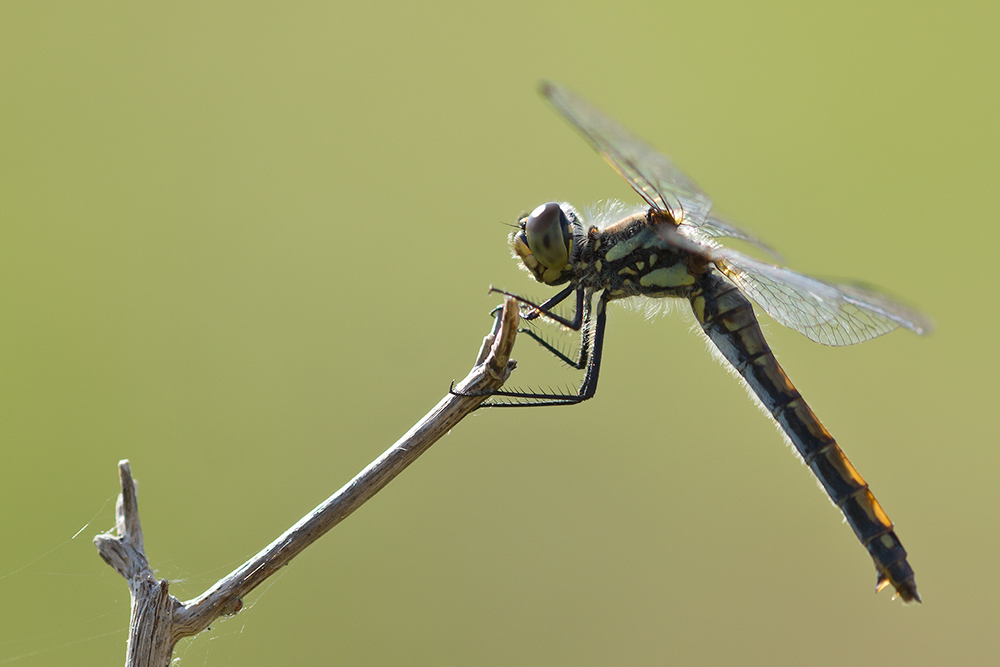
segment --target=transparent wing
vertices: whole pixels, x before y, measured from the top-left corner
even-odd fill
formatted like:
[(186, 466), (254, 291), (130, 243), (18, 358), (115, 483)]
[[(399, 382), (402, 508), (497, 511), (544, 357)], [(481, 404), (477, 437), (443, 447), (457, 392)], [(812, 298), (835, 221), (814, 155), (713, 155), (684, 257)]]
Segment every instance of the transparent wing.
[(677, 247), (699, 255), (713, 262), (737, 287), (777, 321), (819, 343), (836, 346), (850, 345), (882, 335), (902, 326), (920, 334), (928, 333), (933, 325), (922, 315), (876, 292), (856, 287), (830, 284), (781, 267), (765, 263), (720, 246), (714, 238), (736, 238), (753, 244), (775, 255), (767, 245), (730, 223), (710, 214), (712, 203), (710, 198), (666, 156), (656, 151), (585, 101), (561, 86), (543, 81), (540, 92), (592, 145), (652, 208), (669, 213), (679, 227), (664, 222), (657, 231), (661, 238)]
[(572, 124), (651, 207), (669, 212), (676, 222), (701, 227), (705, 223), (712, 205), (711, 199), (666, 156), (656, 151), (634, 136), (613, 120), (570, 91), (556, 84), (543, 82), (540, 88), (541, 94)]
[(753, 244), (776, 258), (781, 258), (769, 245), (734, 225), (710, 213), (712, 200), (666, 156), (652, 148), (629, 132), (616, 122), (570, 91), (556, 84), (543, 81), (540, 93), (572, 124), (651, 207), (671, 213), (674, 220), (682, 226), (688, 225), (697, 229), (707, 238), (733, 238)]
[(764, 263), (737, 252), (723, 248), (715, 248), (712, 253), (716, 266), (743, 292), (779, 323), (802, 333), (812, 340), (826, 345), (841, 346), (859, 343), (885, 334), (901, 326), (920, 334), (930, 333), (933, 325), (924, 316), (876, 292), (852, 286), (830, 284), (784, 268)]
[[(711, 239), (720, 238), (734, 238), (749, 243), (762, 250), (776, 260), (782, 261), (783, 257), (767, 243), (755, 237), (738, 227), (711, 214), (701, 225), (695, 228), (703, 235)], [(682, 230), (689, 225), (681, 225)]]

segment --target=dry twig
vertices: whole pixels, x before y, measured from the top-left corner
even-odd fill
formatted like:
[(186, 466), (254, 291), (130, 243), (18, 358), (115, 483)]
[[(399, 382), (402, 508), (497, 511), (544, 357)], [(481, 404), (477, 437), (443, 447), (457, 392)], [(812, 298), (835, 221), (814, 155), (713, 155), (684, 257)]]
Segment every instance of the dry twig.
[(119, 461), (121, 489), (116, 508), (116, 534), (96, 535), (94, 542), (102, 558), (126, 579), (131, 592), (131, 611), (126, 667), (168, 667), (176, 641), (200, 632), (219, 616), (239, 613), (243, 597), (372, 497), (462, 419), (473, 411), (507, 379), (515, 364), (510, 358), (519, 320), (517, 304), (508, 297), (490, 335), (485, 338), (475, 366), (467, 378), (455, 386), (456, 392), (474, 396), (449, 394), (392, 446), (343, 487), (252, 558), (196, 598), (183, 602), (169, 594), (167, 580), (157, 580), (145, 555), (135, 487), (128, 460)]

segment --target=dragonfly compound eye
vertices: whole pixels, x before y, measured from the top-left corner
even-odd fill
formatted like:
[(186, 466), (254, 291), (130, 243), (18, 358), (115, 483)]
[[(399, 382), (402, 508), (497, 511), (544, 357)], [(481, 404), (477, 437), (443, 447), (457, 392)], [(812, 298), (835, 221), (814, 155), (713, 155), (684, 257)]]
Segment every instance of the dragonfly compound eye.
[(572, 240), (569, 220), (558, 203), (551, 202), (538, 206), (524, 221), (524, 232), (528, 248), (541, 265), (549, 269), (561, 272), (568, 264)]

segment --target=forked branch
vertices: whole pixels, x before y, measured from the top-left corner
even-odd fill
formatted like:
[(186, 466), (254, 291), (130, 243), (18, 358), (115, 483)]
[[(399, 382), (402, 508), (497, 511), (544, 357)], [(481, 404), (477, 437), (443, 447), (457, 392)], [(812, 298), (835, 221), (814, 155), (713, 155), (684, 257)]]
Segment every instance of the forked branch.
[(475, 366), (469, 374), (422, 419), (391, 447), (343, 487), (252, 558), (196, 598), (183, 603), (169, 594), (167, 580), (158, 581), (146, 558), (138, 510), (136, 489), (127, 459), (119, 462), (121, 490), (116, 509), (116, 534), (99, 534), (94, 540), (100, 556), (126, 579), (131, 593), (131, 612), (126, 667), (168, 667), (176, 641), (200, 632), (219, 616), (239, 613), (243, 597), (372, 497), (460, 421), (474, 410), (507, 380), (516, 363), (510, 359), (519, 321), (518, 305), (508, 297), (491, 333), (485, 337)]

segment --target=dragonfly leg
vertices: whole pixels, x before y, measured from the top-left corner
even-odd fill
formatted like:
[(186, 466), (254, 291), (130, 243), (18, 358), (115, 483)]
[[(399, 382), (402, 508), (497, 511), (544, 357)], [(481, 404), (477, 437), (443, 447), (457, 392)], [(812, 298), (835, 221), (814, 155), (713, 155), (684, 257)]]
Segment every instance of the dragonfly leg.
[[(580, 369), (584, 368), (587, 357), (586, 344), (589, 339), (586, 329), (583, 324), (589, 313), (589, 303), (585, 304), (583, 288), (568, 287), (541, 304), (536, 304), (527, 299), (505, 291), (491, 287), (490, 291), (508, 296), (529, 307), (530, 311), (521, 314), (523, 319), (530, 320), (543, 316), (574, 330), (584, 330), (583, 343), (579, 361), (575, 362), (531, 330), (521, 328), (518, 333), (524, 333), (541, 344), (552, 354), (562, 359), (571, 366)], [(574, 290), (577, 294), (576, 311), (573, 319), (569, 320), (551, 312), (551, 308), (565, 300)], [(501, 392), (491, 392), (484, 395), (501, 395), (522, 398), (550, 397), (550, 394), (538, 394), (522, 392)], [(498, 329), (503, 306), (499, 306), (490, 313), (496, 320), (494, 330)], [(449, 390), (450, 394), (465, 396), (477, 396), (482, 394), (455, 393), (453, 386)]]
[[(590, 334), (589, 327), (584, 327), (582, 322), (589, 321), (590, 315), (590, 304), (584, 300), (583, 290), (577, 290), (577, 311), (573, 321), (567, 325), (570, 329), (582, 331), (580, 347), (577, 359), (572, 359), (554, 345), (530, 328), (520, 328), (519, 332), (532, 338), (551, 354), (565, 363), (572, 368), (579, 370), (584, 370), (588, 362), (590, 350)], [(539, 307), (546, 309), (553, 305), (547, 302)], [(548, 312), (535, 310), (536, 318), (539, 313), (548, 316)]]
[[(494, 288), (490, 290), (510, 297), (531, 308), (529, 312), (522, 313), (522, 318), (530, 321), (542, 316), (578, 332), (581, 328), (583, 319), (583, 306), (584, 296), (582, 288), (570, 286), (552, 297), (541, 304), (537, 304), (518, 295)], [(576, 312), (573, 320), (569, 320), (554, 313), (551, 309), (566, 299), (574, 290), (577, 294)]]
[[(595, 395), (600, 371), (606, 321), (606, 299), (603, 294), (598, 302), (594, 328), (592, 338), (587, 324), (591, 321), (591, 309), (589, 301), (578, 298), (578, 312), (576, 318), (581, 321), (582, 337), (580, 358), (577, 362), (581, 368), (585, 366), (586, 370), (583, 381), (576, 394), (539, 393), (504, 390), (497, 391), (494, 395), (519, 400), (519, 402), (487, 403), (482, 407), (532, 407), (550, 405), (573, 405), (589, 399)], [(573, 364), (571, 360), (560, 352), (554, 351), (550, 345), (532, 336), (557, 356)]]
[(588, 357), (588, 353), (586, 331), (584, 332), (583, 339), (577, 358), (573, 359), (553, 344), (531, 329), (525, 328), (520, 328), (519, 333), (527, 336), (534, 340), (547, 351), (555, 357), (570, 367), (579, 370), (585, 369)]

